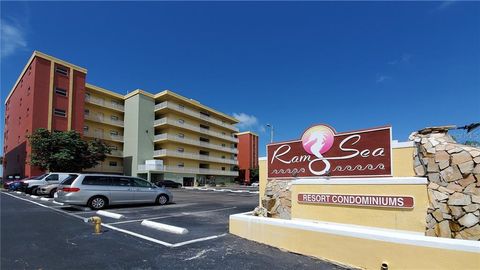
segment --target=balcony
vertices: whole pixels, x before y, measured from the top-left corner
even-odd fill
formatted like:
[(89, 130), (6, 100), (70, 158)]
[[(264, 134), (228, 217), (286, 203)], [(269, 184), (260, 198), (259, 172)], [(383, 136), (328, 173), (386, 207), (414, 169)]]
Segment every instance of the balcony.
[(238, 153), (238, 150), (235, 148), (226, 147), (201, 141), (178, 137), (178, 136), (167, 134), (158, 134), (154, 136), (154, 142), (159, 142), (167, 140), (183, 143), (198, 146), (212, 149), (236, 154)]
[(230, 141), (236, 143), (238, 143), (238, 138), (217, 132), (202, 128), (201, 127), (185, 123), (181, 123), (170, 118), (166, 117), (162, 118), (161, 118), (154, 121), (154, 125), (155, 127), (165, 125), (167, 124), (193, 131), (219, 138)]
[(199, 160), (213, 162), (225, 164), (235, 165), (239, 165), (238, 164), (237, 160), (231, 159), (211, 157), (211, 156), (185, 152), (181, 152), (170, 150), (164, 149), (162, 150), (155, 150), (154, 153), (154, 157), (163, 157), (167, 156), (183, 158), (188, 159)]
[(138, 165), (138, 171), (142, 172), (149, 171), (169, 172), (176, 173), (202, 174), (209, 175), (217, 175), (234, 176), (238, 176), (238, 171), (228, 171), (220, 170), (206, 169), (190, 167), (179, 167), (163, 165), (154, 165), (140, 164), (142, 165)]
[(88, 114), (90, 115), (84, 115), (84, 118), (88, 120), (97, 122), (111, 125), (119, 127), (124, 127), (124, 122), (121, 120), (116, 120), (109, 118), (102, 117), (100, 116), (92, 115)]
[(119, 150), (111, 150), (111, 153), (107, 155), (110, 156), (119, 157), (123, 157), (123, 151)]
[(123, 136), (118, 135), (114, 135), (109, 133), (102, 132), (104, 133), (99, 132), (85, 131), (83, 133), (84, 136), (88, 137), (101, 139), (113, 141), (118, 142), (122, 142), (123, 144)]
[(123, 105), (111, 102), (105, 102), (105, 100), (103, 99), (90, 96), (86, 95), (88, 96), (85, 96), (85, 101), (88, 103), (94, 104), (99, 106), (108, 108), (124, 112), (124, 107)]
[(229, 124), (217, 119), (204, 115), (197, 111), (195, 111), (185, 107), (172, 102), (166, 101), (155, 105), (155, 111), (156, 111), (167, 108), (180, 112), (193, 117), (202, 119), (203, 120), (217, 125), (234, 131), (238, 133), (239, 129), (233, 125)]

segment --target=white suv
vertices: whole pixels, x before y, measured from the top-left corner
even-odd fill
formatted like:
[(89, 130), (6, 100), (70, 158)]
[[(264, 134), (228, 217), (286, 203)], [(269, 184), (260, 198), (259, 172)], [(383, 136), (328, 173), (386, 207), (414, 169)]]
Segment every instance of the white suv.
[(59, 173), (53, 172), (51, 173), (45, 174), (35, 179), (28, 180), (24, 180), (22, 185), (22, 189), (28, 194), (37, 194), (37, 190), (40, 186), (52, 184), (58, 184), (60, 183), (64, 180), (71, 175), (78, 175), (78, 173)]

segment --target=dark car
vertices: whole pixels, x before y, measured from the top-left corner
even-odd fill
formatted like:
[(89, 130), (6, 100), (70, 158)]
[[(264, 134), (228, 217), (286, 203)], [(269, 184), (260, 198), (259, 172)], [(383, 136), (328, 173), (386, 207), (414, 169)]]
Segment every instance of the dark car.
[(162, 180), (155, 183), (155, 185), (159, 187), (165, 187), (178, 188), (182, 187), (182, 184), (171, 180)]

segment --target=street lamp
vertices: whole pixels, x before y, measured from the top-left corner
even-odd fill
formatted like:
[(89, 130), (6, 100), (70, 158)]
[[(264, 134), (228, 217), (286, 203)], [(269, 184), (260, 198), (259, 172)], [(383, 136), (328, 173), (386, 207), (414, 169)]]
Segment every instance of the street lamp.
[(273, 125), (269, 124), (266, 124), (266, 126), (270, 128), (270, 143), (273, 143), (273, 139), (274, 129)]

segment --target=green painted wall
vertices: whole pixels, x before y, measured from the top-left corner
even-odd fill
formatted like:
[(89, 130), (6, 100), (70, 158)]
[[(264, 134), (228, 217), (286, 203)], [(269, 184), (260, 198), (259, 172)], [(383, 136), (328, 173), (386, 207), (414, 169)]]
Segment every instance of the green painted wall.
[(154, 107), (155, 103), (153, 99), (142, 94), (137, 94), (125, 100), (124, 129), (124, 158), (125, 174), (135, 176), (137, 176), (138, 166), (140, 164), (144, 164), (146, 160), (153, 159), (154, 143)]

